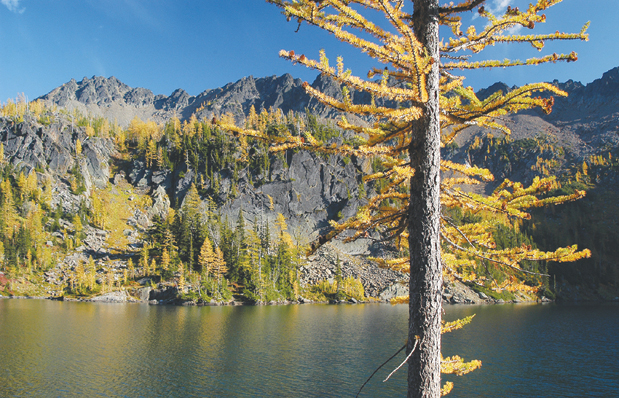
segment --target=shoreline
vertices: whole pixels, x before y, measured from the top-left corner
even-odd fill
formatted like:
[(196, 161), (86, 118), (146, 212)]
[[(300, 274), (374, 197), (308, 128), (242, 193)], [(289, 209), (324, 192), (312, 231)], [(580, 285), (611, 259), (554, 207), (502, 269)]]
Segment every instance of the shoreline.
[[(348, 300), (334, 301), (315, 301), (307, 300), (301, 301), (267, 302), (255, 303), (238, 301), (222, 302), (205, 302), (183, 301), (181, 299), (167, 300), (141, 300), (137, 299), (117, 300), (111, 300), (97, 299), (98, 297), (85, 299), (60, 297), (26, 296), (12, 296), (0, 295), (0, 300), (41, 300), (92, 303), (125, 304), (142, 304), (160, 306), (195, 306), (199, 307), (206, 306), (273, 306), (317, 304), (328, 305), (347, 305), (370, 304), (391, 304), (387, 301), (381, 300), (354, 301)], [(552, 300), (544, 298), (546, 300), (529, 300), (525, 301), (515, 300), (505, 301), (492, 299), (481, 302), (454, 303), (443, 300), (443, 305), (454, 306), (498, 305), (513, 304), (590, 304), (619, 303), (619, 299), (606, 300), (602, 299), (590, 300)]]
[[(142, 300), (133, 298), (119, 299), (110, 298), (105, 295), (89, 298), (75, 298), (60, 296), (51, 296), (47, 297), (41, 296), (10, 296), (0, 295), (0, 299), (31, 300), (42, 300), (93, 303), (110, 303), (123, 304), (130, 303), (169, 306), (270, 306), (293, 305), (316, 304), (339, 305), (374, 304), (390, 304), (389, 300), (382, 300), (378, 299), (372, 300), (359, 301), (355, 299), (343, 300), (315, 301), (304, 299), (293, 301), (249, 302), (240, 301), (218, 302), (212, 300), (209, 302), (177, 299), (159, 300)], [(478, 305), (526, 304), (540, 304), (555, 303), (558, 301), (545, 298), (542, 300), (513, 300), (507, 301), (490, 299), (479, 302), (465, 302), (459, 303), (443, 300), (443, 305), (463, 305), (467, 306)], [(607, 302), (607, 301), (600, 300), (599, 302)], [(588, 302), (597, 302), (599, 301), (585, 301)]]

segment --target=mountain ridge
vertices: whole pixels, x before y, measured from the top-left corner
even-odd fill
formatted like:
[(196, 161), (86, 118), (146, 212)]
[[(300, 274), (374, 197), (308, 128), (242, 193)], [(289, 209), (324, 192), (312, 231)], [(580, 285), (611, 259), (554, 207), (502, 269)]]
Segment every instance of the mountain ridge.
[[(341, 114), (326, 107), (305, 93), (302, 87), (303, 81), (288, 74), (258, 78), (247, 76), (218, 88), (208, 89), (193, 97), (180, 87), (167, 96), (162, 94), (154, 95), (151, 90), (144, 88), (132, 88), (114, 77), (107, 78), (95, 76), (77, 82), (75, 78), (38, 98), (49, 104), (115, 120), (124, 128), (136, 117), (162, 123), (174, 116), (187, 121), (194, 113), (198, 119), (207, 119), (227, 113), (232, 113), (238, 122), (242, 121), (253, 106), (258, 113), (263, 109), (278, 108), (285, 113), (291, 111), (303, 113), (307, 109), (321, 118), (334, 120)], [(574, 80), (563, 82), (555, 80), (551, 83), (569, 94), (567, 98), (556, 96), (553, 112), (548, 116), (536, 109), (502, 117), (506, 125), (512, 129), (512, 137), (516, 139), (530, 138), (541, 133), (548, 133), (557, 136), (558, 140), (581, 157), (595, 151), (591, 148), (607, 145), (619, 146), (619, 138), (615, 132), (619, 126), (619, 66), (604, 73), (601, 77), (586, 85)], [(341, 86), (328, 77), (320, 75), (311, 83), (313, 87), (336, 97), (341, 97)], [(500, 81), (476, 92), (481, 100), (499, 90), (510, 91), (515, 87), (509, 87)], [(459, 138), (458, 144), (462, 146), (484, 131), (473, 127)], [(351, 91), (352, 101), (358, 103), (369, 103), (371, 99), (366, 93)], [(345, 115), (352, 121), (360, 121), (355, 116)]]

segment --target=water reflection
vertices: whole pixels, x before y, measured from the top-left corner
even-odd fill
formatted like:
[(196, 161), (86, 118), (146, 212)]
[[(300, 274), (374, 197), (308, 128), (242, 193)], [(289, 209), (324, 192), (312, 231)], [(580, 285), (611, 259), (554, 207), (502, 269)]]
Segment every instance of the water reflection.
[[(168, 396), (174, 397), (235, 396), (333, 397), (353, 396), (369, 374), (405, 342), (407, 306), (369, 305), (345, 306), (315, 305), (272, 307), (172, 307), (131, 304), (76, 303), (27, 300), (0, 300), (0, 397), (96, 396), (125, 397)], [(616, 333), (619, 323), (616, 306), (595, 306), (581, 307), (506, 305), (502, 306), (457, 306), (447, 308), (445, 317), (450, 320), (477, 312), (474, 322), (463, 330), (445, 336), (443, 345), (445, 354), (481, 359), (484, 365), (480, 370), (461, 378), (452, 378), (457, 383), (452, 397), (569, 396), (619, 396), (619, 370), (615, 363), (619, 350)], [(405, 394), (405, 368), (385, 385), (380, 381), (399, 363), (395, 361), (383, 369), (364, 390), (364, 396), (401, 396)]]

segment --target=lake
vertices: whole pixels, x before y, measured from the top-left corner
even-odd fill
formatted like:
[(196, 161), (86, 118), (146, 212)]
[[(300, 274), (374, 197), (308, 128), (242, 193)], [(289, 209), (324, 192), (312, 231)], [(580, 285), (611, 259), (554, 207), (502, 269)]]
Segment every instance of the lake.
[[(367, 377), (406, 342), (407, 307), (383, 304), (216, 307), (183, 307), (2, 299), (0, 303), (0, 397), (149, 397), (154, 396), (177, 397), (331, 397), (354, 396)], [(445, 319), (450, 320), (476, 313), (475, 321), (464, 329), (444, 336), (443, 351), (445, 355), (459, 354), (465, 359), (482, 359), (482, 368), (466, 376), (448, 378), (456, 383), (451, 397), (568, 397), (619, 396), (619, 305), (531, 305), (520, 304), (495, 306), (446, 306)], [(380, 371), (364, 389), (361, 397), (392, 397), (405, 395), (406, 366), (386, 383), (381, 382), (405, 357), (402, 353)]]

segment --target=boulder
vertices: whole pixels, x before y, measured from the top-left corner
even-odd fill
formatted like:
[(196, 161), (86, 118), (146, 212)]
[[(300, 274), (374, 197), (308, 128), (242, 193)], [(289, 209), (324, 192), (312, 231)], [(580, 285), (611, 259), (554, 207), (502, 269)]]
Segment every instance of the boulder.
[(380, 300), (390, 300), (397, 297), (405, 296), (409, 296), (409, 290), (407, 285), (403, 283), (396, 283), (384, 289), (379, 295)]
[(140, 300), (143, 301), (149, 301), (150, 299), (150, 293), (152, 289), (149, 287), (143, 287), (145, 288), (136, 289), (134, 295), (136, 297)]
[(170, 208), (170, 201), (168, 196), (163, 185), (159, 185), (152, 194), (153, 204), (147, 211), (147, 216), (152, 220), (154, 216), (158, 216), (164, 219), (166, 218)]
[(144, 286), (151, 283), (152, 282), (152, 278), (148, 277), (143, 277), (145, 278), (138, 279), (137, 281), (140, 285)]
[(166, 288), (154, 289), (150, 291), (149, 298), (151, 300), (163, 301), (175, 299), (177, 294), (177, 289), (174, 287), (168, 287)]
[(91, 298), (90, 301), (97, 302), (118, 303), (122, 303), (127, 302), (128, 296), (125, 290), (120, 291), (112, 292)]

